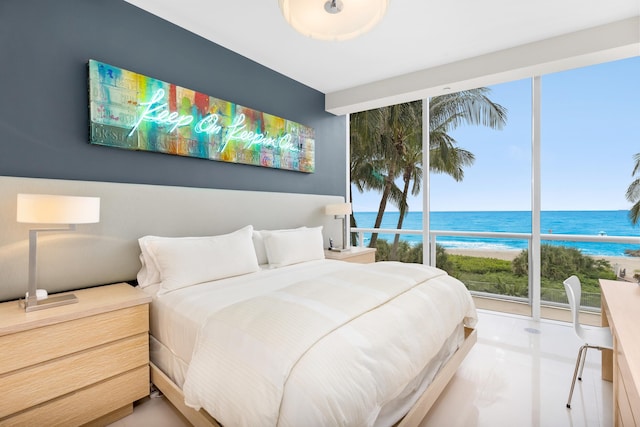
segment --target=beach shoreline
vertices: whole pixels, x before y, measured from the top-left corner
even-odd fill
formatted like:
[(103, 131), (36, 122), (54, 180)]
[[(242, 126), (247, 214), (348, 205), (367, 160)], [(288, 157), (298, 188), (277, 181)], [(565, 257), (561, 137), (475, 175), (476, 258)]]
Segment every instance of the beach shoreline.
[[(603, 259), (609, 262), (618, 276), (624, 271), (624, 277), (628, 280), (633, 280), (633, 275), (640, 272), (640, 257), (615, 256), (588, 255), (595, 259)], [(482, 249), (467, 249), (445, 248), (447, 254), (492, 258), (511, 261), (523, 251), (521, 250), (504, 250)]]

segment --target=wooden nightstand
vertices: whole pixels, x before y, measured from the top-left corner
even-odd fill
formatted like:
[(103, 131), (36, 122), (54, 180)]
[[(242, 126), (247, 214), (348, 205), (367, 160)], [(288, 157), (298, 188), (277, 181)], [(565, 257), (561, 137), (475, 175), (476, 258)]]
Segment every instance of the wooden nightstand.
[(342, 252), (327, 250), (325, 250), (325, 258), (330, 259), (340, 260), (348, 262), (368, 264), (366, 263), (374, 263), (376, 250), (375, 248), (359, 247), (351, 247), (350, 250)]
[(74, 291), (79, 303), (26, 313), (16, 300), (0, 304), (0, 419), (0, 425), (51, 426), (77, 426), (91, 422), (91, 425), (105, 425), (133, 412), (133, 402), (149, 394), (149, 349), (148, 340), (150, 296), (124, 283)]

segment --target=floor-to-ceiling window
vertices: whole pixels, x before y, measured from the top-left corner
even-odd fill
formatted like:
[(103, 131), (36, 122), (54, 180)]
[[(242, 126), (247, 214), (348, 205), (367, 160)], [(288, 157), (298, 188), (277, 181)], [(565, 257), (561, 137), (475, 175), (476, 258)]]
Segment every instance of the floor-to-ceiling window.
[[(543, 304), (566, 303), (562, 281), (567, 275), (576, 274), (580, 277), (583, 287), (582, 305), (586, 308), (600, 308), (598, 277), (619, 278), (623, 280), (635, 280), (633, 276), (640, 272), (640, 257), (632, 256), (634, 250), (640, 249), (638, 244), (613, 242), (614, 236), (638, 236), (640, 229), (629, 220), (628, 210), (632, 204), (625, 197), (628, 186), (633, 180), (634, 154), (640, 152), (640, 58), (636, 57), (541, 76), (541, 227), (543, 251), (541, 300)], [(596, 237), (596, 241), (578, 241), (564, 240), (556, 235)]]
[[(438, 239), (448, 256), (439, 256), (440, 264), (462, 280), (478, 295), (497, 296), (529, 304), (536, 315), (540, 315), (540, 307), (559, 307), (567, 303), (562, 281), (574, 273), (581, 278), (584, 290), (582, 304), (585, 309), (597, 311), (600, 306), (599, 278), (638, 280), (640, 272), (638, 229), (629, 219), (630, 203), (625, 197), (628, 186), (633, 180), (634, 154), (640, 151), (640, 84), (637, 78), (640, 72), (640, 58), (636, 57), (542, 76), (534, 79), (491, 86), (492, 94), (509, 109), (508, 125), (494, 141), (506, 139), (513, 158), (506, 159), (485, 144), (487, 128), (466, 127), (455, 132), (456, 138), (473, 140), (478, 159), (465, 177), (470, 182), (453, 183), (438, 175), (431, 175), (431, 234), (437, 234), (439, 230), (460, 230), (515, 233), (531, 233), (527, 240), (508, 240), (485, 236), (465, 239), (443, 233)], [(532, 272), (532, 255), (536, 250), (539, 257), (538, 273)], [(440, 204), (458, 206), (440, 218)], [(474, 213), (473, 204), (496, 208)], [(523, 249), (518, 254), (505, 249), (519, 246)], [(445, 221), (461, 216), (453, 227)], [(532, 155), (537, 149), (540, 155), (538, 160)], [(482, 250), (474, 252), (463, 245)], [(489, 163), (483, 169), (481, 159)]]
[[(586, 289), (583, 306), (596, 309), (599, 305), (598, 277), (617, 277), (625, 281), (640, 277), (640, 259), (631, 251), (639, 249), (638, 230), (627, 218), (631, 203), (625, 199), (625, 192), (633, 180), (634, 154), (640, 151), (640, 56), (613, 62), (489, 86), (486, 96), (507, 110), (503, 129), (481, 125), (460, 125), (447, 131), (453, 147), (470, 153), (473, 160), (461, 166), (462, 176), (441, 171), (430, 173), (428, 190), (408, 199), (409, 212), (406, 216), (403, 229), (421, 229), (424, 194), (429, 194), (429, 235), (404, 234), (400, 237), (411, 247), (422, 243), (425, 238), (436, 244), (435, 263), (462, 280), (476, 295), (502, 298), (520, 304), (523, 313), (540, 313), (540, 305), (546, 307), (563, 306), (566, 302), (561, 280), (576, 273), (584, 280)], [(378, 199), (373, 192), (353, 192), (354, 211), (358, 229), (372, 228)], [(399, 215), (391, 205), (380, 228), (394, 229)], [(530, 259), (537, 251), (540, 261), (539, 270), (530, 268)], [(367, 233), (360, 233), (361, 243), (367, 244)], [(533, 286), (532, 271), (538, 282)]]
[[(482, 295), (499, 295), (515, 301), (528, 301), (529, 293), (528, 274), (513, 270), (512, 261), (528, 249), (529, 240), (507, 235), (486, 236), (487, 233), (531, 233), (531, 83), (529, 78), (488, 87), (485, 97), (504, 108), (506, 115), (503, 126), (462, 125), (449, 132), (457, 148), (471, 153), (474, 159), (470, 164), (462, 166), (463, 174), (457, 179), (446, 173), (432, 171), (430, 178), (430, 230), (434, 233), (437, 246), (436, 264), (464, 282), (470, 290)], [(468, 236), (446, 234), (450, 231), (482, 233)]]

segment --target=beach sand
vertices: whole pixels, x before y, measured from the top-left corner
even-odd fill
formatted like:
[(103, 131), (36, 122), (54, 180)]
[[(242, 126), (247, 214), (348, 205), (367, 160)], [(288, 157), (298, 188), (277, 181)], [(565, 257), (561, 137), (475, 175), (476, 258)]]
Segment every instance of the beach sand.
[[(608, 261), (617, 273), (619, 275), (624, 270), (625, 274), (624, 278), (630, 281), (634, 281), (633, 276), (636, 273), (640, 273), (640, 257), (632, 257), (622, 256), (618, 257), (612, 256), (592, 256), (596, 259), (604, 259)], [(465, 255), (469, 256), (493, 258), (505, 260), (513, 260), (522, 250), (505, 250), (501, 251), (495, 250), (486, 250), (450, 249), (446, 249), (447, 253), (458, 255)]]

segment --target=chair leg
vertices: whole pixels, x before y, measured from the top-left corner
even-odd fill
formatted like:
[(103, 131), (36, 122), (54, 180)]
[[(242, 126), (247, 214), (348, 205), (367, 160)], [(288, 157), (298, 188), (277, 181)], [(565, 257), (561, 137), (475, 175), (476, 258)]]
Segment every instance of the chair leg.
[(582, 381), (582, 377), (584, 366), (586, 361), (586, 357), (588, 349), (591, 346), (585, 345), (584, 348), (584, 353), (582, 357), (579, 373), (577, 379), (580, 381)]
[(572, 382), (568, 399), (566, 406), (567, 408), (571, 409), (571, 402), (574, 389), (577, 376), (579, 371), (582, 364), (583, 354), (586, 353), (586, 345), (583, 345), (579, 350), (578, 354), (578, 358), (577, 358)]

